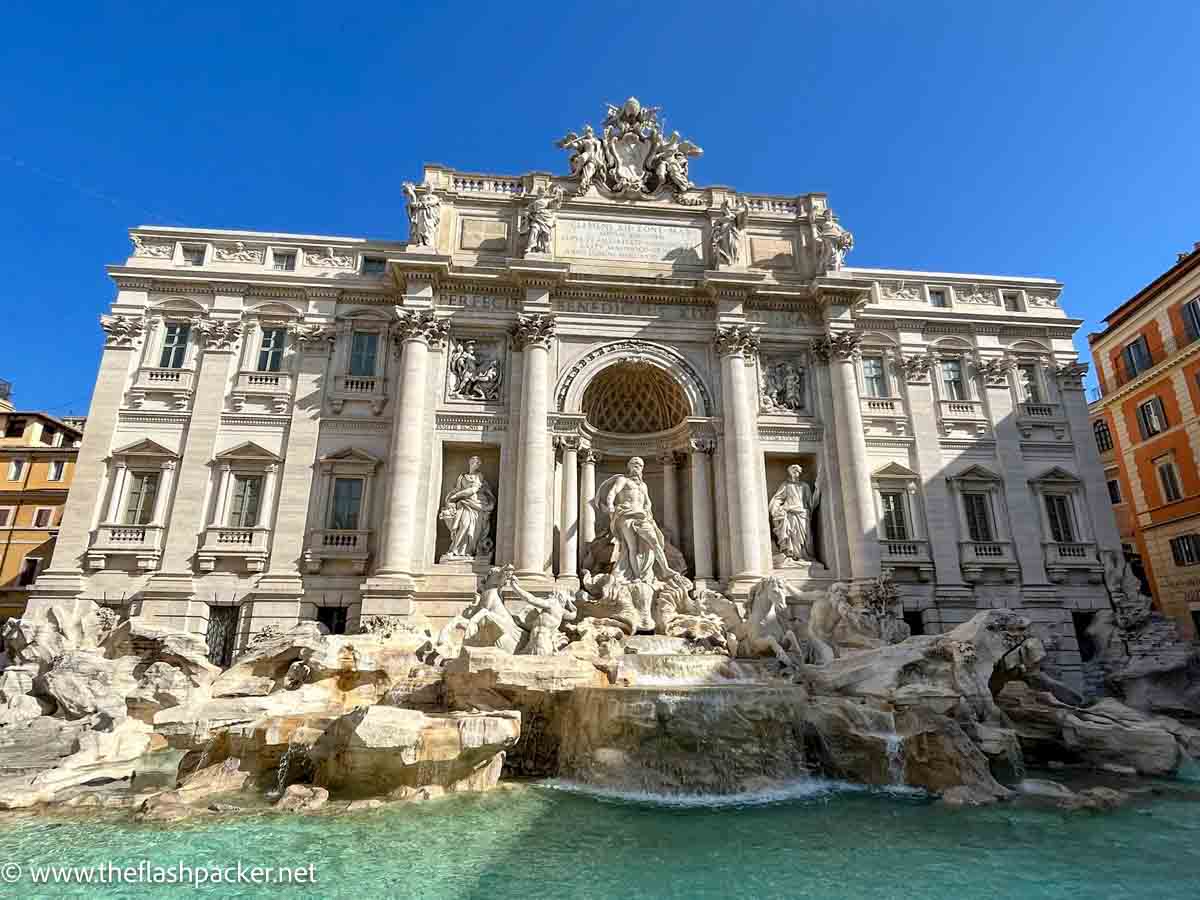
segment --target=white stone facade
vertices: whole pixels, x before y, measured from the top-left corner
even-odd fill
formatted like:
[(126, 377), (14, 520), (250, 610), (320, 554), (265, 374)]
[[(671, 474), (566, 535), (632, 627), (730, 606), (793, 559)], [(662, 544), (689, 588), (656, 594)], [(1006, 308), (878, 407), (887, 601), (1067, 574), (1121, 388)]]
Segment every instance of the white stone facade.
[[(420, 610), (437, 622), (472, 598), (478, 570), (512, 562), (534, 592), (578, 584), (585, 547), (594, 536), (596, 487), (634, 456), (643, 456), (657, 521), (695, 581), (737, 596), (772, 571), (805, 589), (868, 580), (891, 568), (914, 624), (939, 632), (990, 606), (1021, 609), (1039, 623), (1067, 677), (1079, 659), (1069, 611), (1108, 606), (1099, 550), (1121, 550), (1087, 414), (1072, 336), (1079, 323), (1057, 305), (1061, 286), (1052, 280), (850, 268), (822, 236), (837, 227), (824, 196), (736, 195), (728, 189), (667, 190), (632, 201), (597, 185), (578, 195), (578, 178), (481, 176), (430, 165), (409, 202), (440, 201), (419, 223), (425, 244), (319, 236), (143, 227), (133, 230), (134, 253), (110, 271), (118, 292), (104, 323), (107, 339), (72, 491), (51, 569), (38, 580), (34, 603), (70, 595), (127, 605), (177, 626), (204, 632), (216, 607), (237, 606), (237, 646), (263, 627), (317, 616), (319, 607), (343, 607), (352, 631), (362, 616)], [(438, 513), (472, 455), (495, 496), (494, 520), (474, 559), (440, 562), (450, 540)], [(774, 539), (767, 505), (794, 462), (820, 493), (814, 517), (815, 562), (786, 559)], [(558, 204), (538, 238), (551, 252), (522, 254), (528, 202), (540, 191)], [(476, 358), (468, 385), (451, 366), (470, 341)]]

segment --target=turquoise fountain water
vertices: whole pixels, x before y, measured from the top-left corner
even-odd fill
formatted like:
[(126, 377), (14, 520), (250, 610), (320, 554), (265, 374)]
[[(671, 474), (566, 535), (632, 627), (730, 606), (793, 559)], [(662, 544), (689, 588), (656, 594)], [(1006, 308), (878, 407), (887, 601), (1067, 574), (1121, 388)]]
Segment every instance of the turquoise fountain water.
[[(938, 807), (919, 794), (845, 788), (809, 781), (769, 797), (728, 799), (718, 808), (696, 798), (676, 805), (579, 793), (566, 787), (538, 786), (354, 814), (327, 816), (255, 815), (168, 827), (35, 817), (0, 820), (0, 860), (24, 865), (175, 864), (315, 865), (316, 886), (277, 888), (214, 884), (195, 893), (211, 897), (418, 898), (697, 898), (1074, 898), (1195, 898), (1200, 892), (1194, 861), (1200, 830), (1200, 803), (1169, 799), (1101, 815), (1001, 805), (981, 810)], [(35, 886), (26, 881), (12, 895), (32, 897), (146, 897), (162, 890), (152, 886), (81, 887)]]

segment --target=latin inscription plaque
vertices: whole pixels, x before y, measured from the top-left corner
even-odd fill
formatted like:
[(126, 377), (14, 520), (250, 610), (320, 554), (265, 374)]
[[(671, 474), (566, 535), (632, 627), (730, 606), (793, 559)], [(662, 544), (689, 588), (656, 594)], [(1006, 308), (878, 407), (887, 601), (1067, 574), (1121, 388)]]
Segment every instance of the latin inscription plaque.
[(556, 255), (563, 257), (630, 260), (644, 262), (660, 262), (698, 266), (703, 264), (702, 246), (703, 232), (699, 227), (588, 220), (572, 220), (559, 218)]

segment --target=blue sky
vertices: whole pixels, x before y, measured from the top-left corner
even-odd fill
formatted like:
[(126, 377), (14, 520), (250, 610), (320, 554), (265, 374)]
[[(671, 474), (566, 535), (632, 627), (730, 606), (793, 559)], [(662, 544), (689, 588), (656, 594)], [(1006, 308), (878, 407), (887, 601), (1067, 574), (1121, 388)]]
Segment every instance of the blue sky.
[(857, 241), (852, 265), (1053, 276), (1067, 283), (1063, 303), (1088, 329), (1200, 239), (1199, 7), (1193, 2), (812, 2), (686, 3), (338, 4), (7, 3), (0, 46), (0, 223), (6, 268), (0, 304), (0, 377), (13, 381), (17, 405), (61, 414), (85, 412), (101, 349), (96, 317), (114, 297), (103, 267), (128, 255), (127, 227), (145, 223), (403, 238), (407, 229), (399, 182), (419, 177), (424, 161), (493, 172), (565, 171), (566, 158), (551, 142), (631, 94), (663, 108), (669, 124), (706, 149), (691, 171), (697, 182), (785, 194), (824, 191)]

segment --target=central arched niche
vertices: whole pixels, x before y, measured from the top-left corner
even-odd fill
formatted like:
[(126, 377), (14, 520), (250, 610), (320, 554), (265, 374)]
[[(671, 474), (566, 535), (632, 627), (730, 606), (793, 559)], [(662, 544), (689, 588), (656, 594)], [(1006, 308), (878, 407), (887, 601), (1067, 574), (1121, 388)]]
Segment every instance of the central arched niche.
[(581, 406), (588, 424), (598, 431), (622, 435), (652, 434), (673, 429), (688, 417), (690, 405), (678, 382), (662, 369), (648, 362), (628, 361), (611, 365), (598, 374), (585, 389)]

